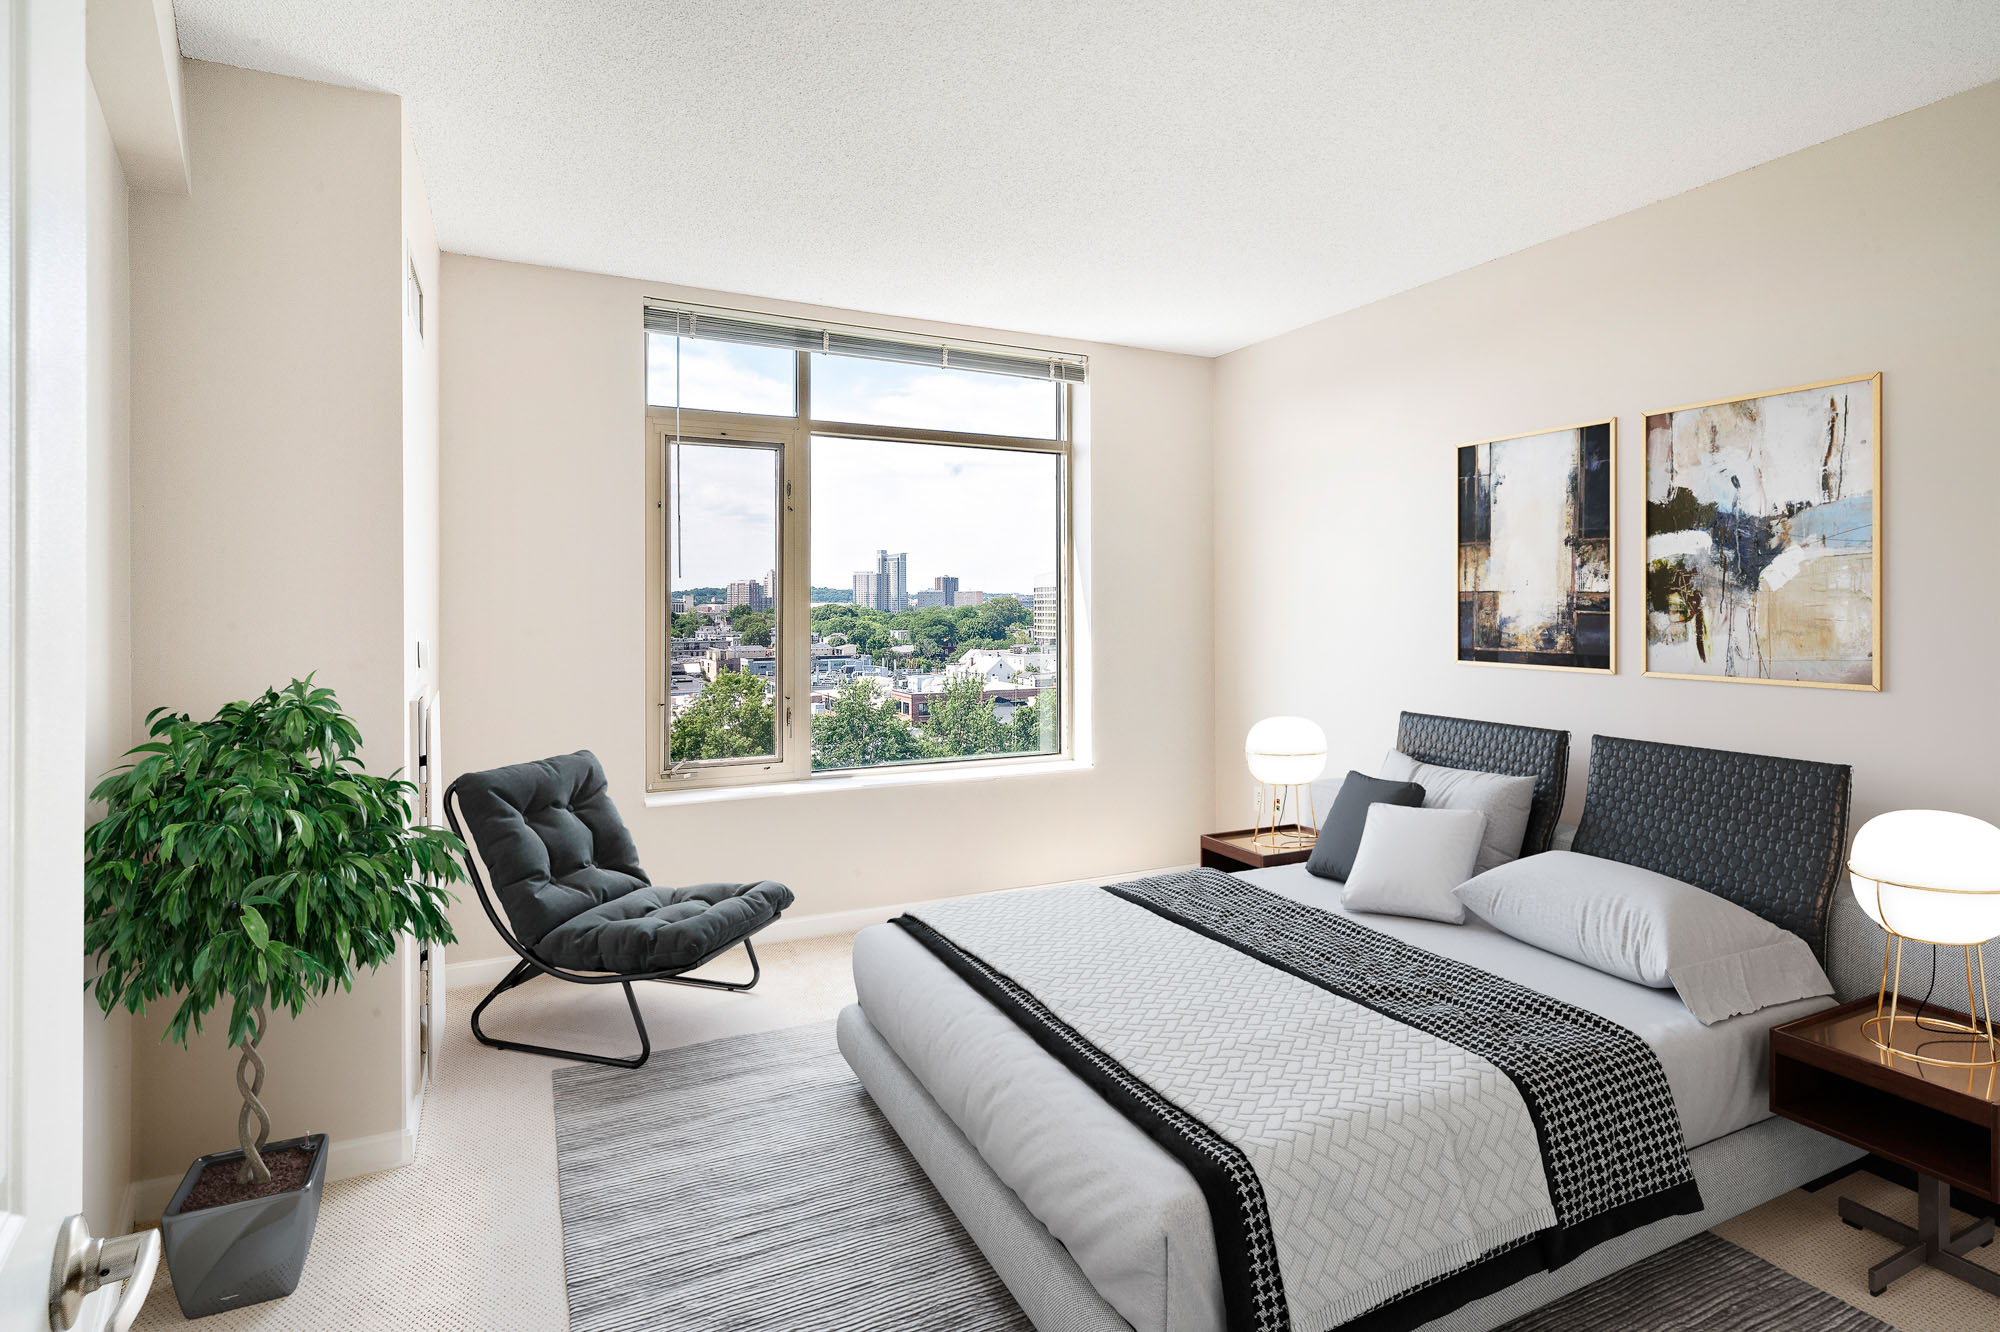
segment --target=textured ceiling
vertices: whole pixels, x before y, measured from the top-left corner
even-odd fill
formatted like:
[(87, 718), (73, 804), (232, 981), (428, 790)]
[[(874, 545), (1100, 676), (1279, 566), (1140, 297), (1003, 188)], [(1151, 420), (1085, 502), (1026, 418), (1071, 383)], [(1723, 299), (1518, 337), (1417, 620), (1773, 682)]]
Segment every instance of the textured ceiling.
[(176, 0), (183, 50), (192, 57), (405, 95), (441, 242), (448, 250), (865, 310), (1214, 355), (1452, 273), (2000, 77), (2000, 4), (1990, 0), (1422, 0), (1271, 0), (973, 4), (939, 0), (595, 0)]

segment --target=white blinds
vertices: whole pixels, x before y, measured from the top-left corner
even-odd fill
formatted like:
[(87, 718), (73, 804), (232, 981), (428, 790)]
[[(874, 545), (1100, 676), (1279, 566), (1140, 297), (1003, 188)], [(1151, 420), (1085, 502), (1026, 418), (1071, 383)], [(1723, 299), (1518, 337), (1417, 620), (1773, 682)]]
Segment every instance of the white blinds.
[(819, 352), (1059, 382), (1083, 382), (1087, 379), (1088, 358), (1060, 353), (928, 339), (830, 325), (791, 322), (745, 314), (648, 303), (644, 312), (645, 328), (650, 332), (759, 346)]

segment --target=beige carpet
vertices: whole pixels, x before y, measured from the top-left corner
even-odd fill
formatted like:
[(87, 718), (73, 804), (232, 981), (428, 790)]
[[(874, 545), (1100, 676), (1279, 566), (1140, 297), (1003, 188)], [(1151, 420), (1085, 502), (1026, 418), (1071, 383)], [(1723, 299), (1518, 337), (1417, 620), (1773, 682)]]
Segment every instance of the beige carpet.
[[(328, 1186), (310, 1261), (298, 1291), (284, 1299), (201, 1320), (212, 1332), (333, 1332), (337, 1329), (409, 1328), (437, 1332), (566, 1332), (568, 1325), (557, 1192), (550, 1060), (480, 1047), (465, 1022), (482, 989), (450, 994), (448, 1020), (412, 1166)], [(1907, 1332), (1955, 1332), (2000, 1326), (2000, 1300), (1927, 1269), (1906, 1276), (1880, 1298), (1867, 1295), (1864, 1270), (1894, 1250), (1890, 1241), (1844, 1226), (1833, 1211), (1842, 1191), (1890, 1215), (1913, 1220), (1914, 1196), (1864, 1174), (1816, 1194), (1793, 1193), (1716, 1228), (1716, 1232), (1773, 1264)], [(656, 1049), (831, 1018), (852, 999), (848, 935), (763, 947), (764, 981), (747, 995), (641, 985), (640, 996)], [(501, 999), (489, 1012), (489, 1029), (525, 1041), (627, 1052), (636, 1048), (621, 993), (542, 980)], [(184, 1324), (163, 1276), (137, 1326), (143, 1329)], [(740, 953), (703, 974), (734, 975), (743, 969)], [(2000, 1244), (1976, 1252), (1974, 1260), (2000, 1269)]]
[[(424, 1332), (561, 1332), (568, 1327), (550, 1073), (557, 1061), (478, 1046), (466, 1022), (484, 988), (451, 992), (435, 1078), (427, 1097), (415, 1162), (408, 1167), (328, 1185), (309, 1262), (299, 1288), (290, 1297), (201, 1319), (196, 1326), (216, 1332), (346, 1332), (351, 1329), (420, 1329)], [(829, 1019), (853, 999), (848, 935), (759, 947), (765, 973), (757, 990), (736, 995), (661, 984), (636, 986), (656, 1050), (724, 1036)], [(540, 979), (496, 1001), (483, 1020), (489, 1032), (539, 1044), (634, 1054), (638, 1045), (618, 987), (585, 987)], [(185, 1326), (164, 1272), (136, 1327)], [(748, 972), (740, 951), (698, 974), (734, 979)]]
[[(1886, 1238), (1847, 1226), (1836, 1217), (1837, 1200), (1843, 1194), (1909, 1225), (1916, 1223), (1916, 1198), (1911, 1191), (1862, 1171), (1817, 1193), (1796, 1191), (1714, 1228), (1714, 1232), (1783, 1269), (1906, 1332), (1956, 1332), (2000, 1328), (2000, 1299), (1936, 1270), (1923, 1267), (1898, 1279), (1879, 1297), (1867, 1293), (1866, 1269), (1894, 1255), (1901, 1246)], [(2000, 1272), (2000, 1242), (1969, 1253), (1968, 1261)], [(1972, 1218), (1953, 1212), (1952, 1230), (1962, 1229)]]

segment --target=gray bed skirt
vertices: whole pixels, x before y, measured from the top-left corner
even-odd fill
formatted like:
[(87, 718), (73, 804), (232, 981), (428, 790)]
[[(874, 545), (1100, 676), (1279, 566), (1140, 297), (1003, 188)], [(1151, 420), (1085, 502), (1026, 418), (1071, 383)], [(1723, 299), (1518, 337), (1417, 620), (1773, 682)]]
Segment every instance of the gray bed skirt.
[[(1130, 1332), (1130, 1325), (1101, 1298), (1066, 1250), (1001, 1181), (874, 1028), (860, 1006), (848, 1006), (840, 1015), (837, 1028), (840, 1051), (1039, 1332)], [(1664, 1219), (1600, 1245), (1557, 1271), (1538, 1273), (1424, 1326), (1437, 1332), (1486, 1332), (1598, 1279), (1859, 1158), (1859, 1150), (1785, 1120), (1769, 1119), (1694, 1149), (1688, 1156), (1707, 1208), (1698, 1213)]]

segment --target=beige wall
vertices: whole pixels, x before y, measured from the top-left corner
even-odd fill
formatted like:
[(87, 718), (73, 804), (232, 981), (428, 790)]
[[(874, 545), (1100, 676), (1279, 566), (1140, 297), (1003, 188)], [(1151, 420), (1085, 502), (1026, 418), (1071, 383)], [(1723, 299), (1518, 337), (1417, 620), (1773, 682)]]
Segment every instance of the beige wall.
[[(133, 355), (133, 711), (164, 705), (198, 715), (311, 671), (335, 690), (369, 742), (364, 755), (377, 772), (400, 767), (404, 754), (403, 377), (401, 338), (403, 257), (401, 112), (397, 98), (190, 61), (183, 74), (193, 183), (188, 197), (135, 193), (131, 220)], [(350, 994), (335, 993), (296, 1022), (276, 1021), (265, 1042), (267, 1095), (278, 1136), (324, 1130), (340, 1143), (400, 1131), (405, 1124), (405, 966), (361, 977)], [(178, 1174), (193, 1156), (233, 1144), (236, 1095), (221, 1014), (189, 1054), (156, 1042), (164, 1010), (135, 1023), (134, 1081), (148, 1110), (136, 1126), (134, 1172), (142, 1178)]]
[[(1219, 818), (1239, 817), (1249, 803), (1238, 738), (1262, 714), (1301, 711), (1327, 727), (1334, 771), (1375, 769), (1404, 707), (1569, 728), (1574, 734), (1571, 817), (1580, 806), (1589, 735), (1599, 732), (1852, 763), (1857, 821), (1887, 808), (1929, 805), (2000, 818), (1993, 759), (2000, 733), (1993, 683), (2000, 649), (1990, 550), (2000, 478), (1994, 407), (2000, 399), (2000, 83), (1855, 133), (1496, 262), (1226, 356), (1217, 363), (1215, 440), (1215, 778)], [(1875, 694), (1642, 678), (1643, 414), (1646, 410), (1880, 370), (1884, 375), (1886, 692)], [(1454, 664), (1454, 444), (1613, 416), (1619, 418), (1618, 675), (1612, 679)]]
[[(1089, 690), (1095, 766), (1083, 771), (885, 788), (828, 787), (719, 802), (647, 806), (644, 787), (645, 517), (641, 303), (646, 294), (798, 312), (801, 308), (593, 275), (445, 255), (443, 281), (443, 678), (449, 774), (589, 747), (601, 756), (649, 873), (662, 882), (775, 877), (795, 888), (798, 914), (816, 914), (1191, 861), (1208, 806), (1210, 513), (1207, 495), (1210, 362), (1198, 359), (1091, 345), (1088, 440), (1077, 449), (1077, 518), (1096, 668)], [(505, 951), (469, 898), (453, 916), (462, 939), (452, 961), (495, 957)], [(1034, 336), (934, 329), (1047, 346)], [(882, 324), (868, 315), (820, 311), (835, 320)]]
[[(131, 674), (130, 413), (130, 278), (128, 254), (128, 189), (121, 162), (93, 92), (88, 109), (87, 148), (88, 377), (87, 430), (85, 768), (88, 785), (117, 764), (133, 742)], [(122, 1009), (107, 1019), (89, 993), (83, 999), (84, 1210), (94, 1234), (123, 1233), (125, 1191), (131, 1176), (131, 1021)], [(92, 804), (85, 815), (95, 819), (102, 807)]]

